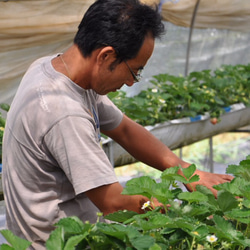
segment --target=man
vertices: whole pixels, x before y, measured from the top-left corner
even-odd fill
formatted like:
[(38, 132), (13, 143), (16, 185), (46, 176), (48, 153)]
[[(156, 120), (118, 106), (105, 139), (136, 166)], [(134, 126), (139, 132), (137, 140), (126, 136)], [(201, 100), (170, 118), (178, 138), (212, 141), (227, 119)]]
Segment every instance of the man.
[[(142, 127), (131, 120), (119, 111), (105, 95), (111, 91), (116, 91), (124, 85), (131, 86), (140, 79), (139, 71), (143, 69), (153, 51), (155, 38), (159, 37), (163, 32), (163, 25), (157, 11), (145, 5), (140, 4), (138, 0), (98, 0), (89, 8), (80, 24), (72, 46), (63, 54), (42, 58), (33, 63), (24, 76), (9, 111), (4, 136), (3, 181), (6, 204), (7, 227), (17, 235), (32, 241), (34, 249), (42, 249), (54, 225), (60, 218), (75, 215), (85, 221), (96, 222), (96, 213), (99, 209), (104, 215), (115, 211), (124, 209), (142, 212), (141, 207), (148, 198), (138, 195), (134, 196), (122, 195), (122, 187), (118, 182), (112, 167), (100, 145), (100, 131), (115, 140), (136, 158), (153, 167), (162, 170), (179, 165), (185, 168), (190, 164), (183, 161), (175, 155), (163, 144)], [(207, 186), (216, 194), (211, 186), (231, 180), (231, 176), (206, 173), (196, 170), (201, 179), (199, 183)]]

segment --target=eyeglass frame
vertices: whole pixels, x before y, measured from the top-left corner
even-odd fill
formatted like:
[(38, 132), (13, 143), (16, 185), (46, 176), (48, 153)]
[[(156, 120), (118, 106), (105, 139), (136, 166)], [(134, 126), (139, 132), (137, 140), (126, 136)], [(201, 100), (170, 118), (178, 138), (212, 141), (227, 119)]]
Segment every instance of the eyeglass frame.
[(137, 74), (136, 75), (128, 64), (127, 61), (124, 61), (124, 62), (128, 68), (130, 72), (134, 79), (134, 83), (135, 83), (139, 82), (142, 78), (142, 77), (141, 73), (143, 69), (139, 69)]
[[(128, 64), (126, 60), (123, 60), (124, 64), (125, 63), (134, 79), (134, 83), (140, 82), (139, 81), (142, 79), (142, 75), (141, 74), (143, 70), (143, 68), (139, 69), (137, 74), (134, 73), (132, 69)], [(107, 43), (102, 43), (102, 46), (110, 46), (112, 45), (105, 44)], [(118, 49), (116, 49), (112, 46), (117, 54), (117, 55), (119, 54), (117, 50)]]

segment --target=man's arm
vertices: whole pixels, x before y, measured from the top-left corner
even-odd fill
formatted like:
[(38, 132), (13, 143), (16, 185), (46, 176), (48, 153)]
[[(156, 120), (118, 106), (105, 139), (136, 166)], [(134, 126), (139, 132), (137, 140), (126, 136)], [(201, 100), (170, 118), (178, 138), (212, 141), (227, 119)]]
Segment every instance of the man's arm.
[[(123, 189), (123, 187), (117, 182), (115, 183), (98, 187), (85, 192), (85, 193), (90, 200), (94, 203), (103, 214), (106, 215), (113, 212), (126, 209), (130, 211), (134, 211), (138, 213), (143, 213), (142, 207), (144, 203), (148, 201), (149, 199), (143, 196), (139, 195), (122, 195), (121, 193)], [(155, 199), (154, 204), (156, 206), (160, 206), (160, 202), (159, 204)]]
[[(101, 131), (105, 134), (114, 140), (127, 150), (130, 154), (140, 161), (159, 170), (163, 171), (167, 168), (177, 166), (181, 166), (184, 168), (188, 167), (191, 164), (184, 161), (178, 157), (164, 144), (143, 127), (124, 115), (123, 119), (120, 125), (115, 129), (111, 131)], [(190, 192), (198, 184), (207, 186), (213, 193), (216, 197), (217, 191), (211, 187), (213, 186), (227, 181), (231, 181), (233, 177), (225, 174), (217, 174), (206, 172), (197, 169), (195, 174), (198, 174), (200, 177), (200, 181), (192, 184), (192, 186), (186, 186)], [(180, 170), (179, 174), (182, 174)]]

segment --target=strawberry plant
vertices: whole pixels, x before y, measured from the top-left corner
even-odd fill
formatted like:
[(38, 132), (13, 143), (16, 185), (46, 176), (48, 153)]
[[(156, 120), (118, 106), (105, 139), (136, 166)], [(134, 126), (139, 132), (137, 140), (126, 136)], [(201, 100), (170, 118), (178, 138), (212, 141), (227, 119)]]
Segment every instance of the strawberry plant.
[[(46, 243), (47, 250), (62, 249), (136, 249), (140, 250), (147, 249), (153, 250), (164, 249), (179, 249), (183, 250), (206, 249), (228, 249), (232, 250), (249, 249), (250, 243), (250, 155), (238, 165), (229, 165), (226, 172), (236, 177), (230, 182), (214, 186), (218, 191), (218, 195), (217, 200), (210, 190), (203, 186), (198, 186), (190, 193), (180, 188), (178, 184), (180, 182), (187, 184), (198, 181), (199, 177), (194, 174), (197, 166), (193, 165), (186, 169), (182, 169), (185, 177), (178, 175), (179, 167), (170, 168), (164, 171), (161, 176), (160, 181), (156, 181), (150, 177), (144, 176), (128, 181), (124, 190), (123, 194), (135, 195), (140, 194), (149, 198), (151, 202), (144, 203), (142, 209), (145, 213), (139, 214), (129, 211), (120, 211), (104, 216), (112, 223), (105, 223), (97, 221), (95, 224), (83, 223), (78, 217), (70, 217), (61, 219), (56, 225), (56, 229), (51, 233), (49, 238)], [(16, 237), (9, 230), (1, 230), (2, 234), (6, 237), (10, 244), (8, 248), (4, 243), (0, 249), (15, 249), (20, 239), (20, 244), (18, 249), (25, 249), (30, 243)], [(153, 198), (157, 198), (164, 206), (153, 208)]]
[(203, 115), (209, 113), (211, 118), (219, 118), (231, 104), (242, 103), (246, 106), (250, 105), (249, 99), (250, 91), (249, 85), (250, 83), (250, 64), (247, 65), (224, 65), (212, 72), (211, 70), (205, 70), (198, 72), (192, 72), (187, 77), (179, 76), (175, 76), (167, 74), (161, 74), (154, 76), (151, 82), (153, 87), (147, 89), (142, 91), (133, 97), (127, 98), (125, 92), (121, 91), (114, 93), (110, 93), (109, 96), (114, 103), (127, 115), (137, 122), (144, 126), (148, 125), (152, 125), (166, 121), (176, 119), (187, 117), (195, 117), (198, 115)]

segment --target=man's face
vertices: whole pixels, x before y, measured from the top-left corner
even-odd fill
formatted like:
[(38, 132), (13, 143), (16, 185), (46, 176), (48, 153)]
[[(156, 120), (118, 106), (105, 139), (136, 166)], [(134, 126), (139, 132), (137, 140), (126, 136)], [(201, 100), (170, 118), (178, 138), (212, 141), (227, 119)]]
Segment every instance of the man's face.
[(92, 86), (95, 91), (99, 94), (103, 95), (108, 93), (113, 92), (121, 88), (125, 84), (128, 86), (132, 86), (136, 82), (136, 78), (139, 71), (144, 68), (148, 60), (152, 54), (154, 47), (154, 40), (151, 36), (147, 36), (145, 39), (143, 44), (137, 56), (136, 57), (125, 62), (124, 61), (117, 65), (111, 70), (110, 63), (107, 65), (103, 65), (98, 74), (98, 79), (96, 83)]

